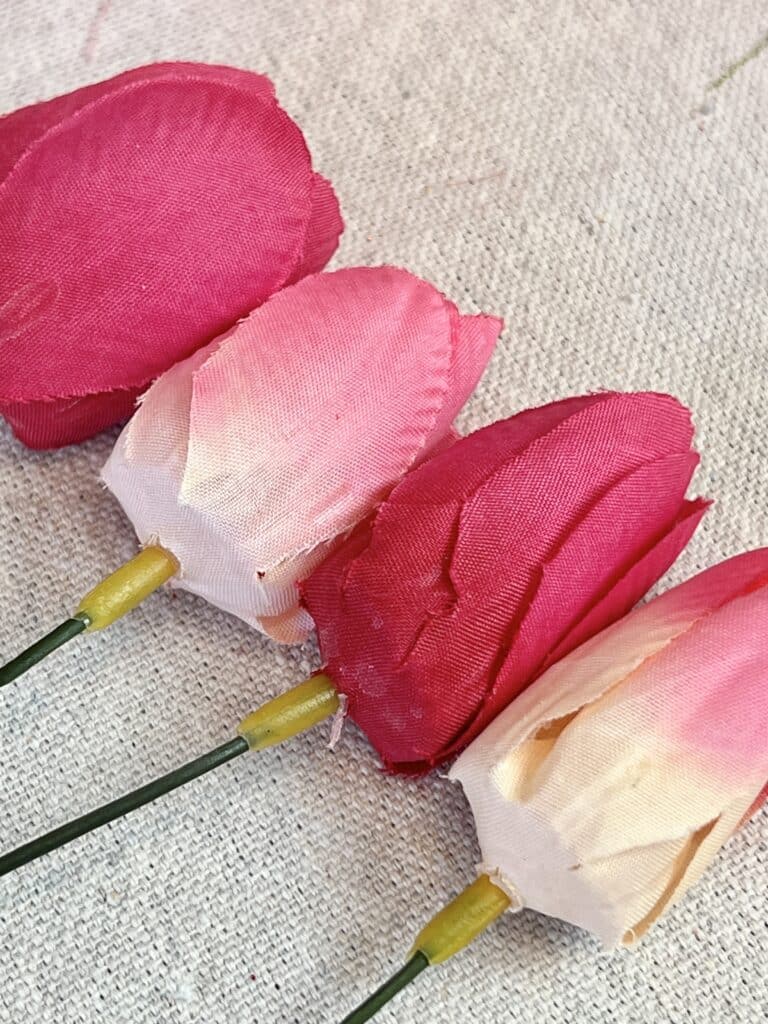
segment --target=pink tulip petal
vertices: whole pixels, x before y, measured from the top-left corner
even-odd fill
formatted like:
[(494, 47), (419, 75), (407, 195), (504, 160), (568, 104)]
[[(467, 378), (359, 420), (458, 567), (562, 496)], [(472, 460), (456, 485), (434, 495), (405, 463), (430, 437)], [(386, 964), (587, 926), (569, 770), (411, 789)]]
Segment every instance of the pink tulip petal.
[[(565, 542), (545, 559), (524, 616), (516, 630), (514, 640), (479, 716), (468, 731), (473, 737), (518, 694), (525, 681), (538, 675), (553, 657), (552, 647), (564, 655), (575, 646), (579, 635), (590, 636), (628, 612), (658, 578), (664, 574), (686, 544), (702, 514), (683, 531), (675, 531), (676, 542), (660, 551), (657, 544), (677, 526), (686, 490), (699, 459), (693, 451), (664, 457), (639, 467), (613, 485), (579, 522), (574, 522)], [(583, 602), (574, 616), (574, 607), (561, 599), (568, 590), (580, 592)], [(632, 571), (642, 565), (649, 546), (657, 555), (638, 575)]]
[(447, 304), (450, 318), (453, 354), (449, 371), (449, 383), (448, 392), (453, 400), (446, 402), (432, 429), (432, 433), (425, 443), (425, 448), (432, 452), (435, 441), (445, 437), (462, 406), (461, 396), (470, 394), (474, 391), (482, 372), (490, 358), (503, 326), (503, 321), (499, 318), (485, 315), (473, 316), (461, 316), (453, 304)]
[[(685, 548), (712, 502), (704, 499), (683, 502), (681, 510), (671, 529), (641, 557), (574, 627), (550, 654), (543, 666), (544, 671), (617, 618), (629, 611), (637, 601), (637, 595), (646, 593), (664, 574)], [(618, 608), (625, 609), (617, 615)]]
[[(281, 294), (239, 326), (237, 334), (195, 373), (189, 451), (181, 495), (183, 501), (216, 518), (218, 529), (242, 533), (249, 522), (259, 525), (248, 542), (252, 557), (262, 571), (349, 528), (366, 515), (415, 460), (446, 404), (461, 403), (467, 395), (448, 395), (452, 350), (448, 304), (433, 287), (405, 272), (390, 268), (355, 268), (311, 279)], [(237, 497), (250, 482), (255, 494), (247, 505)]]
[(225, 80), (234, 86), (241, 86), (261, 95), (265, 102), (275, 98), (274, 86), (267, 77), (223, 65), (211, 65), (182, 62), (165, 62), (131, 69), (106, 80), (82, 87), (70, 93), (24, 107), (0, 117), (0, 183), (28, 147), (42, 138), (44, 134), (95, 100), (133, 82), (171, 77), (181, 80), (185, 78), (209, 78), (215, 81)]
[(373, 509), (411, 465), (454, 442), (451, 421), (483, 369), (501, 322), (492, 318), (460, 318), (438, 290), (404, 271), (388, 267), (351, 269), (310, 277), (278, 294), (227, 333), (165, 373), (147, 392), (135, 417), (122, 434), (104, 471), (105, 480), (124, 506), (143, 542), (155, 537), (175, 554), (183, 568), (179, 584), (285, 641), (305, 638), (312, 621), (298, 605), (297, 580), (311, 573), (338, 545), (340, 537)]
[(23, 440), (36, 448), (73, 442), (126, 415), (138, 393), (158, 374), (211, 339), (290, 280), (322, 265), (335, 249), (342, 224), (330, 184), (313, 172), (301, 131), (277, 105), (271, 84), (263, 77), (234, 69), (191, 64), (167, 64), (138, 69), (0, 119), (0, 347), (3, 363), (0, 409)]
[[(647, 727), (659, 730), (675, 748), (700, 761), (703, 772), (715, 772), (737, 785), (742, 780), (752, 778), (762, 786), (768, 777), (768, 672), (766, 668), (767, 640), (761, 626), (768, 621), (768, 584), (733, 598), (715, 612), (700, 618), (643, 666), (642, 692), (648, 696), (644, 710)], [(640, 690), (639, 681), (633, 689)]]
[(464, 746), (481, 727), (541, 671), (550, 653), (589, 621), (594, 628), (624, 613), (677, 555), (700, 517), (690, 514), (682, 527), (685, 491), (698, 458), (690, 449), (692, 430), (688, 411), (668, 396), (605, 394), (568, 400), (515, 416), (464, 439), (404, 478), (376, 514), (319, 567), (303, 586), (304, 599), (318, 626), (321, 649), (332, 677), (349, 699), (349, 713), (366, 732), (388, 767), (403, 771), (425, 770)]
[(314, 174), (310, 198), (311, 207), (300, 257), (293, 273), (285, 283), (286, 285), (298, 282), (302, 277), (321, 271), (333, 256), (344, 228), (337, 197), (330, 182), (319, 174)]

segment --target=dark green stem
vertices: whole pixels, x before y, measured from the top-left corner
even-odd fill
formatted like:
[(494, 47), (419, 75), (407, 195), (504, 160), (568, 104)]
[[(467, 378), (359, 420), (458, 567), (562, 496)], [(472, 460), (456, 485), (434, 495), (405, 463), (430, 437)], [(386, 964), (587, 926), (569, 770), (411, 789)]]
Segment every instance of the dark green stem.
[(68, 619), (29, 647), (16, 657), (0, 668), (0, 687), (7, 685), (45, 658), (49, 654), (85, 630), (88, 625), (88, 619), (84, 617), (75, 617)]
[(227, 762), (249, 750), (246, 740), (238, 736), (204, 755), (160, 778), (126, 795), (80, 817), (0, 857), (0, 877), (110, 822), (115, 820)]
[(368, 1021), (401, 990), (405, 987), (419, 974), (430, 965), (426, 956), (421, 952), (416, 952), (408, 962), (352, 1013), (343, 1019), (342, 1024), (363, 1024)]

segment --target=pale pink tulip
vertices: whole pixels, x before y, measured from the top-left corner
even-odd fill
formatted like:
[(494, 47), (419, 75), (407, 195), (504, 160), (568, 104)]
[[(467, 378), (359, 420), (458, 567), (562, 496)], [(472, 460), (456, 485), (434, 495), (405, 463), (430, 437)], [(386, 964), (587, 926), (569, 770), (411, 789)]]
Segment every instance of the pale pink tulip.
[(626, 616), (555, 664), (501, 714), (462, 755), (451, 773), (464, 786), (475, 816), (485, 870), (508, 892), (516, 906), (527, 906), (586, 928), (610, 947), (634, 942), (699, 876), (743, 820), (759, 805), (768, 775), (768, 549), (761, 549), (725, 561)]
[(296, 581), (307, 576), (346, 531), (371, 512), (409, 468), (451, 437), (451, 424), (478, 381), (501, 329), (501, 320), (485, 316), (464, 316), (432, 286), (403, 270), (386, 267), (349, 269), (311, 276), (275, 295), (234, 328), (158, 378), (121, 435), (103, 472), (104, 480), (122, 504), (143, 543), (157, 542), (174, 553), (182, 568), (173, 585), (190, 590), (284, 642), (303, 639), (312, 627), (308, 612), (299, 608)]

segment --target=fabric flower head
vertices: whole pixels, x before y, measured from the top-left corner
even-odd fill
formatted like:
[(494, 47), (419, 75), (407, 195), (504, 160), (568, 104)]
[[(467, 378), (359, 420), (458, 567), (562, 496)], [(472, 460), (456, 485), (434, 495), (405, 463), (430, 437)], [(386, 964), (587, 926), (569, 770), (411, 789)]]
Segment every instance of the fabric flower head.
[(691, 447), (693, 431), (688, 410), (666, 395), (605, 393), (570, 399), (527, 411), (464, 438), (404, 478), (373, 518), (360, 525), (302, 586), (306, 606), (315, 621), (328, 673), (348, 699), (349, 714), (363, 729), (390, 770), (425, 771), (459, 751), (546, 667), (629, 610), (667, 569), (690, 538), (708, 503), (684, 499), (698, 457)]
[(635, 942), (700, 875), (727, 839), (763, 800), (768, 776), (768, 668), (765, 625), (768, 620), (768, 548), (731, 558), (636, 610), (552, 667), (489, 726), (456, 763), (451, 774), (464, 787), (475, 815), (485, 870), (508, 892), (514, 902), (566, 920), (594, 933), (608, 947)]
[(337, 200), (329, 183), (314, 171), (302, 131), (277, 104), (272, 84), (263, 76), (231, 68), (189, 63), (166, 63), (135, 69), (111, 79), (17, 111), (0, 119), (0, 410), (21, 440), (34, 448), (54, 447), (79, 441), (131, 415), (137, 395), (163, 371), (195, 351), (285, 285), (322, 268), (336, 248), (342, 225)]
[(451, 437), (451, 424), (477, 383), (501, 329), (500, 319), (484, 316), (464, 316), (432, 286), (405, 271), (386, 267), (349, 269), (312, 276), (274, 296), (233, 329), (164, 374), (147, 392), (104, 468), (103, 478), (125, 509), (143, 543), (157, 542), (174, 554), (182, 569), (174, 585), (193, 591), (285, 643), (305, 638), (313, 624), (298, 604), (297, 580), (308, 575), (346, 532), (367, 515), (411, 467)]

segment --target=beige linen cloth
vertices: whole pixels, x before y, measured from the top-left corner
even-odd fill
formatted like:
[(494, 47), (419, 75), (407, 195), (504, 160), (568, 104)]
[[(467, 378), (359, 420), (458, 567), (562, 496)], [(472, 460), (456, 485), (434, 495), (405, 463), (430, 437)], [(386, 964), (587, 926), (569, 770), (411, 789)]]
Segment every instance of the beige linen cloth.
[[(0, 109), (7, 110), (150, 61), (177, 58), (229, 63), (266, 72), (308, 136), (319, 170), (334, 179), (348, 226), (334, 264), (399, 263), (435, 282), (467, 312), (486, 310), (506, 317), (506, 334), (461, 424), (470, 429), (535, 403), (600, 387), (667, 389), (693, 407), (704, 457), (696, 488), (718, 502), (668, 580), (675, 583), (723, 556), (768, 542), (768, 9), (764, 2), (575, 2), (280, 0), (80, 0), (5, 0), (0, 6)], [(469, 812), (459, 790), (436, 775), (416, 782), (382, 776), (362, 735), (348, 726), (334, 754), (325, 749), (330, 730), (322, 728), (286, 747), (236, 762), (166, 799), (0, 882), (0, 1024), (226, 1024), (336, 1022), (400, 962), (420, 924), (472, 877), (477, 852)], [(160, 594), (106, 633), (76, 642), (0, 697), (0, 847), (8, 848), (223, 741), (250, 707), (303, 678), (317, 661), (313, 647), (278, 649), (237, 620), (186, 594)], [(768, 815), (765, 811), (734, 840), (703, 881), (635, 951), (606, 957), (591, 938), (566, 925), (531, 914), (508, 916), (455, 961), (424, 976), (380, 1017), (382, 1024), (700, 1024), (762, 1021), (768, 1014)], [(0, 428), (0, 648), (8, 654), (61, 619), (91, 582), (134, 551), (130, 526), (96, 477), (117, 432), (70, 450), (33, 455)]]

